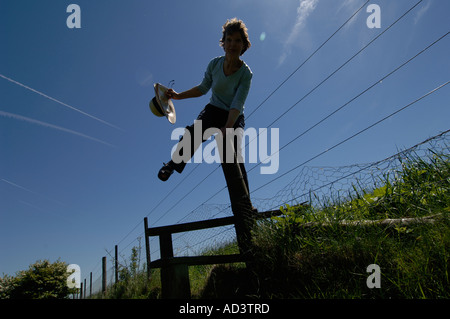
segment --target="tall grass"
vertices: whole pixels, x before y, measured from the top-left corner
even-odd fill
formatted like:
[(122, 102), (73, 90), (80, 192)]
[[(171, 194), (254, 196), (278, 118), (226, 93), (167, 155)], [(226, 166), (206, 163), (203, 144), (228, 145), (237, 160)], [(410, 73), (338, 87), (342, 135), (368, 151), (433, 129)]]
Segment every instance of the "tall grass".
[[(425, 160), (414, 156), (403, 162), (401, 170), (385, 177), (384, 186), (369, 192), (354, 186), (354, 193), (338, 203), (324, 199), (320, 208), (310, 207), (284, 207), (285, 216), (262, 222), (254, 231), (255, 252), (257, 257), (257, 275), (260, 280), (261, 296), (281, 298), (450, 298), (448, 270), (450, 231), (448, 215), (450, 211), (450, 165), (448, 155), (434, 155)], [(345, 226), (345, 221), (356, 220), (414, 217), (418, 218), (429, 215), (436, 215), (434, 223), (426, 223), (418, 220), (415, 224), (386, 226)], [(367, 288), (366, 281), (369, 274), (366, 270), (369, 264), (378, 264), (381, 269), (381, 288)]]
[[(431, 151), (431, 156), (423, 159), (413, 154), (402, 161), (400, 170), (385, 174), (379, 188), (368, 190), (355, 184), (352, 191), (345, 196), (332, 194), (327, 198), (320, 198), (320, 205), (306, 206), (286, 206), (282, 208), (284, 215), (258, 222), (252, 233), (255, 261), (252, 269), (246, 269), (244, 264), (189, 267), (192, 297), (197, 298), (233, 298), (237, 297), (270, 298), (450, 298), (449, 280), (450, 214), (450, 163), (448, 154), (436, 154)], [(159, 271), (154, 269), (149, 283), (145, 271), (139, 271), (112, 287), (104, 298), (160, 298)], [(348, 221), (388, 219), (417, 218), (416, 223), (384, 225), (376, 224), (355, 226)], [(381, 271), (381, 288), (369, 288), (366, 283), (368, 277), (367, 266), (377, 264)], [(236, 243), (229, 243), (206, 250), (202, 254), (237, 253)], [(420, 219), (427, 216), (433, 216), (433, 223)]]

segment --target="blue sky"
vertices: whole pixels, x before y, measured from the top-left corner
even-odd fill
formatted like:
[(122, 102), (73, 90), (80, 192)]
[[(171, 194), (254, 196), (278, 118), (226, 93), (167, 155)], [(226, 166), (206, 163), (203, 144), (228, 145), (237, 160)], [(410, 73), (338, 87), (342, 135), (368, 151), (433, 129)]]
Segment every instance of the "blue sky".
[[(243, 19), (247, 25), (252, 46), (242, 57), (252, 70), (253, 79), (245, 110), (247, 116), (355, 11), (364, 4), (364, 0), (305, 0), (151, 1), (125, 0), (24, 1), (0, 0), (0, 273), (12, 275), (39, 259), (61, 260), (80, 265), (83, 279), (97, 266), (102, 256), (120, 242), (119, 248), (135, 243), (143, 228), (143, 218), (149, 214), (150, 224), (163, 225), (176, 223), (226, 185), (220, 167), (178, 204), (173, 205), (216, 168), (217, 164), (194, 164), (187, 167), (183, 175), (174, 174), (166, 184), (156, 178), (163, 161), (168, 161), (174, 143), (170, 137), (173, 129), (191, 124), (209, 99), (209, 94), (198, 99), (175, 101), (178, 122), (172, 126), (166, 119), (156, 117), (149, 111), (148, 102), (153, 96), (153, 82), (165, 84), (174, 79), (174, 90), (182, 91), (199, 84), (209, 60), (224, 53), (219, 43), (223, 23), (234, 16)], [(303, 131), (370, 86), (450, 30), (450, 1), (424, 0), (411, 12), (271, 126), (279, 129), (281, 147)], [(447, 36), (413, 61), (280, 152), (278, 174), (264, 176), (257, 168), (249, 173), (250, 189), (256, 189), (299, 164), (345, 139), (449, 80), (450, 68), (450, 37)], [(338, 33), (246, 120), (247, 127), (265, 128), (417, 2), (408, 0), (374, 0), (381, 10), (381, 29), (368, 29), (366, 6)], [(388, 120), (308, 163), (315, 166), (337, 166), (377, 161), (448, 129), (450, 84)], [(296, 171), (251, 194), (255, 198), (271, 197), (295, 176)], [(81, 29), (68, 29), (66, 7), (73, 2), (81, 7)], [(228, 204), (228, 193), (224, 190), (205, 204)], [(195, 171), (178, 187), (174, 188), (195, 167)], [(172, 195), (155, 207), (170, 191)], [(249, 170), (256, 164), (247, 164)]]

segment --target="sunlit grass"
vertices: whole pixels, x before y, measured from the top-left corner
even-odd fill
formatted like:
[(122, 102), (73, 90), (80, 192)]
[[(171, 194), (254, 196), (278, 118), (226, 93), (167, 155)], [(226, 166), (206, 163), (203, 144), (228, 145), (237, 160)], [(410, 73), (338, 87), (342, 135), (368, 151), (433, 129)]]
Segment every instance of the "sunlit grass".
[[(287, 206), (282, 208), (284, 215), (258, 222), (253, 231), (253, 241), (255, 261), (252, 269), (246, 269), (245, 264), (194, 266), (189, 267), (191, 291), (193, 298), (363, 298), (450, 298), (448, 266), (450, 241), (450, 164), (448, 154), (433, 154), (426, 159), (413, 155), (403, 161), (400, 170), (385, 175), (377, 189), (363, 189), (355, 184), (353, 191), (343, 196), (332, 195), (328, 198), (321, 198), (321, 204), (316, 207), (306, 205), (293, 207)], [(152, 270), (151, 281), (147, 280), (147, 273), (141, 269), (133, 276), (125, 277), (121, 282), (110, 288), (104, 298), (161, 298), (159, 270)], [(381, 272), (381, 287), (370, 289), (365, 282), (369, 275), (366, 268), (373, 263), (379, 265)], [(203, 254), (227, 254), (238, 252), (235, 242), (204, 250)], [(406, 224), (394, 223), (389, 225), (376, 223), (355, 225), (355, 221), (379, 220), (413, 218), (415, 222)]]

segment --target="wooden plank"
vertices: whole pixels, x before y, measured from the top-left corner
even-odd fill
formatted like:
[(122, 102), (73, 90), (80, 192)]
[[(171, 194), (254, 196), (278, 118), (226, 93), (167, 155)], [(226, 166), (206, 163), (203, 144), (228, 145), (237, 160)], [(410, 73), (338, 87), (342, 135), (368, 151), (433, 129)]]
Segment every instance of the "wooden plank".
[[(146, 227), (146, 236), (158, 236), (165, 233), (175, 233), (191, 231), (211, 228), (224, 226), (234, 224), (235, 220), (235, 216), (226, 217), (208, 220), (179, 224), (164, 226), (149, 228)], [(279, 210), (273, 210), (264, 212), (258, 213), (253, 215), (255, 219), (261, 219), (268, 218), (274, 216), (278, 216), (283, 213)]]
[[(434, 223), (441, 214), (434, 214), (436, 215), (422, 216), (424, 217), (402, 218), (394, 219), (372, 220), (368, 220), (346, 221), (341, 221), (337, 224), (340, 226), (378, 226), (405, 225), (425, 223)], [(315, 226), (328, 226), (335, 225), (332, 223), (326, 223), (311, 222), (299, 226), (302, 227)]]
[(193, 222), (158, 227), (148, 228), (147, 236), (158, 236), (162, 234), (171, 234), (175, 233), (205, 229), (223, 226), (234, 224), (234, 216), (219, 218), (215, 219)]
[(220, 264), (243, 262), (245, 261), (241, 254), (232, 254), (230, 255), (225, 255), (203, 256), (195, 256), (179, 257), (175, 257), (164, 259), (159, 259), (155, 261), (151, 262), (151, 268), (158, 268), (167, 267), (171, 265), (181, 264), (190, 265), (197, 265)]

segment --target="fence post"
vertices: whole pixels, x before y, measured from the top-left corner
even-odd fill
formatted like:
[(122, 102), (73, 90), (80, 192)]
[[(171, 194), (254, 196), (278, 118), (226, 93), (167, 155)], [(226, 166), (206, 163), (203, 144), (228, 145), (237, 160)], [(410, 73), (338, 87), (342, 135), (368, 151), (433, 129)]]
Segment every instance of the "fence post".
[(90, 272), (90, 293), (89, 297), (93, 296), (92, 295), (92, 272)]
[(147, 278), (150, 279), (151, 268), (150, 267), (151, 260), (150, 251), (150, 247), (148, 229), (148, 220), (146, 216), (144, 219), (144, 224), (145, 232), (144, 230), (145, 238), (146, 253), (147, 271)]
[(104, 293), (106, 292), (107, 282), (107, 266), (106, 257), (102, 257), (102, 293)]
[(232, 163), (226, 163), (224, 158), (222, 155), (222, 168), (226, 181), (230, 198), (233, 214), (236, 219), (235, 228), (240, 251), (246, 261), (247, 268), (251, 267), (252, 256), (251, 251), (251, 229), (253, 226), (254, 220), (252, 217), (252, 205), (247, 187), (244, 181), (237, 158), (233, 143), (229, 138), (224, 138), (225, 142), (222, 147), (228, 151), (232, 150), (234, 154), (234, 159)]
[[(183, 299), (190, 298), (190, 286), (188, 265), (184, 264), (170, 264), (161, 266), (161, 277), (162, 299)], [(173, 254), (172, 233), (164, 233), (159, 236), (161, 256), (161, 261), (168, 261), (175, 256)]]
[(115, 282), (117, 285), (118, 281), (118, 245), (115, 245)]

